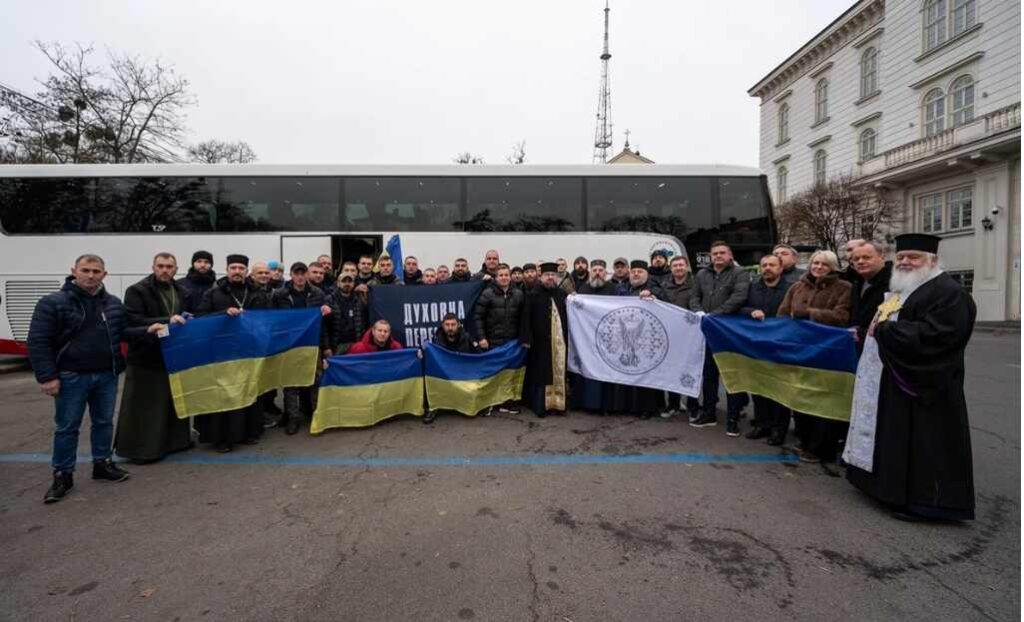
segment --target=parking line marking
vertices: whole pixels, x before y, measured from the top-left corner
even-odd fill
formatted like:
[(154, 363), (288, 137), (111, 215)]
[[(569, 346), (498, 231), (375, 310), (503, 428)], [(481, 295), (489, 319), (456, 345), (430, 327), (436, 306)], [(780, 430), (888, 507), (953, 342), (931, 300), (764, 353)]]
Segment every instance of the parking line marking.
[[(782, 463), (799, 461), (795, 455), (782, 453), (772, 454), (715, 454), (693, 453), (610, 455), (592, 454), (508, 455), (486, 456), (420, 456), (402, 457), (310, 456), (254, 454), (243, 453), (230, 455), (218, 454), (193, 453), (169, 455), (162, 462), (176, 464), (335, 467), (428, 467), (505, 466), (553, 466), (627, 464), (701, 464), (724, 463)], [(48, 464), (52, 460), (50, 454), (34, 453), (0, 454), (0, 464)], [(92, 462), (89, 456), (80, 456), (77, 463), (86, 464)]]

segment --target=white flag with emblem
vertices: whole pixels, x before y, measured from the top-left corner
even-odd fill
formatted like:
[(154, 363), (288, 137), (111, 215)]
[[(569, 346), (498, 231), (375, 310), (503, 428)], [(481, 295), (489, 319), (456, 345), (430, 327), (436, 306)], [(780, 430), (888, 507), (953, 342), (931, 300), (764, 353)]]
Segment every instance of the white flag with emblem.
[(664, 302), (633, 297), (570, 295), (567, 302), (569, 342), (568, 369), (587, 378), (619, 384), (659, 389), (692, 397), (700, 397), (706, 343), (700, 327), (700, 315)]

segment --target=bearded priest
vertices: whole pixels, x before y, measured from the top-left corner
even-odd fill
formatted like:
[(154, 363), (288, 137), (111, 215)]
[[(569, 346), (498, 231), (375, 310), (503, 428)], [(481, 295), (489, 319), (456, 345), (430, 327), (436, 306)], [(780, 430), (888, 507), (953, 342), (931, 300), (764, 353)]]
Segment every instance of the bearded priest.
[(938, 237), (925, 234), (904, 234), (896, 237), (896, 255), (887, 298), (880, 306), (867, 334), (875, 340), (881, 365), (873, 443), (868, 468), (847, 467), (848, 481), (892, 510), (894, 517), (904, 520), (973, 520), (975, 508), (971, 444), (964, 388), (964, 353), (974, 326), (977, 308), (970, 295), (938, 265)]

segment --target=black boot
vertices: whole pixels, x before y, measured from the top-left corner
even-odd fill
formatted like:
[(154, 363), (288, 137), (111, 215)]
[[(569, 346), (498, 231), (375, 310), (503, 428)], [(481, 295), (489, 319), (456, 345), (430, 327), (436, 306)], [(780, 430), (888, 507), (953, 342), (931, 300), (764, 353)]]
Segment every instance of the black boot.
[(73, 474), (70, 472), (55, 472), (52, 484), (44, 497), (44, 503), (48, 504), (57, 502), (63, 499), (66, 495), (73, 487)]
[(112, 460), (109, 459), (93, 463), (92, 479), (116, 482), (127, 480), (129, 477), (129, 473), (115, 465)]

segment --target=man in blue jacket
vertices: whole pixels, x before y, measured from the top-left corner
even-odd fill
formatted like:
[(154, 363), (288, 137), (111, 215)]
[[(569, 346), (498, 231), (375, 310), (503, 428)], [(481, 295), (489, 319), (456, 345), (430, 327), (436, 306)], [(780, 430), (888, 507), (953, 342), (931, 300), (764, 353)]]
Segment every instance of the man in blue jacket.
[(43, 500), (47, 503), (59, 501), (72, 489), (80, 426), (88, 403), (91, 421), (92, 477), (97, 480), (123, 481), (130, 475), (112, 462), (113, 416), (118, 387), (118, 375), (126, 368), (119, 344), (126, 335), (126, 316), (121, 300), (105, 291), (102, 282), (106, 274), (104, 261), (96, 255), (86, 254), (77, 259), (61, 290), (43, 297), (34, 308), (28, 338), (29, 357), (37, 380), (43, 392), (55, 398), (55, 428), (52, 459), (53, 481)]

